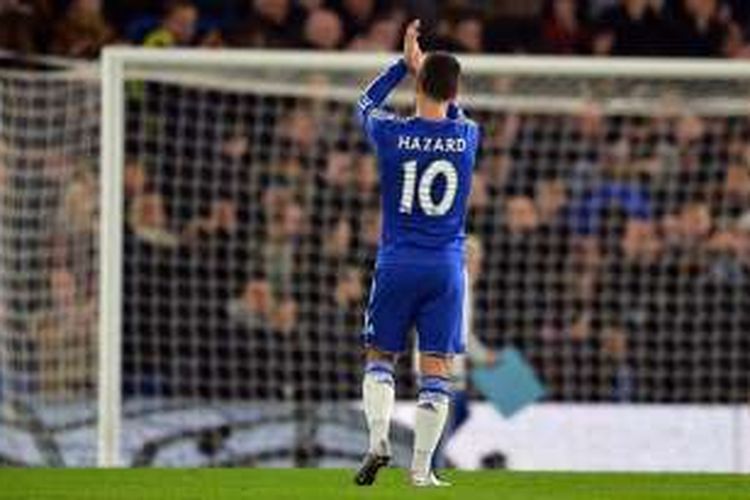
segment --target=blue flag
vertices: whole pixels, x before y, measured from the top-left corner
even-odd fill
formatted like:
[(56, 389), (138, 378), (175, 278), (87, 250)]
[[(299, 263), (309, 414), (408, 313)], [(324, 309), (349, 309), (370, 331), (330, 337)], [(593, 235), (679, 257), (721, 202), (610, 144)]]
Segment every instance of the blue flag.
[(544, 397), (546, 391), (532, 367), (517, 349), (509, 347), (501, 351), (496, 364), (489, 367), (477, 367), (472, 370), (472, 381), (481, 394), (506, 418), (512, 417), (523, 409)]

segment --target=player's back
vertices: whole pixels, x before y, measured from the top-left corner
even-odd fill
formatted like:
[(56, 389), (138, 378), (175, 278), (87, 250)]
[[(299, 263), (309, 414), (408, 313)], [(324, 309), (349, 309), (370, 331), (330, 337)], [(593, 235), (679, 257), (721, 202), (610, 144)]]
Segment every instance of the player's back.
[(376, 121), (371, 137), (378, 159), (381, 188), (383, 225), (378, 259), (380, 263), (397, 262), (432, 262), (439, 259), (460, 257), (463, 253), (464, 226), (478, 141), (478, 128), (475, 123), (462, 117), (431, 120), (418, 117), (404, 118), (388, 115)]

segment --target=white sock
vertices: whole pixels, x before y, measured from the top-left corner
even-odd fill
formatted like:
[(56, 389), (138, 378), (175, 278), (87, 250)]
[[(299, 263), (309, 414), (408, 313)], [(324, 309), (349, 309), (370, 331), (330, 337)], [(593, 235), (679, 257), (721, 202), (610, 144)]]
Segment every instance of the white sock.
[(450, 399), (449, 392), (449, 383), (443, 379), (435, 377), (424, 377), (418, 399), (416, 413), (414, 446), (411, 470), (415, 475), (425, 476), (430, 473), (431, 469), (432, 458), (441, 436), (448, 417)]
[(370, 439), (369, 452), (381, 455), (390, 455), (390, 450), (388, 436), (392, 411), (395, 398), (395, 386), (392, 365), (385, 363), (368, 363), (363, 382), (363, 396), (364, 408), (368, 426)]

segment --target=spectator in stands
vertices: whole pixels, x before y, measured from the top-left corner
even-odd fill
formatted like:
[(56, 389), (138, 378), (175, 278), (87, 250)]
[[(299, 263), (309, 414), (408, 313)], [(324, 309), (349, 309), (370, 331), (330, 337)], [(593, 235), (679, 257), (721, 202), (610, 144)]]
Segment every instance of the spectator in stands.
[(481, 53), (484, 48), (484, 24), (481, 16), (473, 13), (468, 13), (459, 18), (455, 24), (452, 31), (454, 40), (460, 51), (472, 53)]
[(544, 263), (545, 259), (543, 241), (539, 232), (539, 217), (533, 198), (525, 195), (514, 195), (507, 200), (503, 227), (494, 236), (501, 244), (497, 251), (487, 255), (487, 269), (495, 269), (488, 287), (499, 292), (496, 303), (489, 305), (498, 311), (499, 320), (497, 326), (506, 336), (505, 341), (522, 342), (531, 338), (538, 332), (544, 311), (539, 306), (543, 304), (542, 281), (550, 277), (545, 275)]
[[(517, 19), (527, 18), (528, 19), (536, 17), (541, 14), (545, 0), (532, 0), (521, 2), (514, 0), (496, 0), (486, 7), (489, 15), (495, 17), (499, 17)], [(468, 3), (478, 6), (485, 2), (454, 2), (465, 6)]]
[(214, 28), (202, 34), (198, 40), (198, 44), (200, 47), (207, 48), (217, 49), (225, 47), (228, 43), (226, 40), (222, 31), (216, 28)]
[[(132, 39), (154, 47), (194, 45), (219, 48), (228, 44), (247, 47), (306, 48), (326, 50), (340, 49), (388, 51), (395, 47), (406, 12), (422, 17), (428, 26), (437, 28), (426, 32), (430, 47), (469, 52), (517, 52), (540, 51), (557, 54), (574, 54), (591, 52), (601, 55), (663, 55), (748, 57), (750, 50), (744, 41), (750, 10), (741, 0), (545, 0), (478, 2), (464, 1), (432, 3), (421, 0), (413, 0), (405, 6), (388, 0), (248, 0), (249, 10), (244, 21), (233, 22), (242, 10), (236, 6), (216, 9), (206, 3), (201, 5), (220, 25), (197, 34), (198, 10), (192, 0), (171, 0), (160, 25), (151, 31), (155, 7), (146, 1), (107, 5), (107, 14)], [(47, 52), (76, 57), (94, 57), (103, 45), (115, 39), (115, 30), (102, 15), (98, 0), (71, 0), (56, 24), (51, 0), (5, 0), (0, 8), (0, 46), (28, 53)], [(588, 15), (597, 16), (594, 23), (589, 22)], [(52, 23), (54, 30), (44, 29)]]
[(750, 4), (745, 0), (724, 0), (721, 7), (723, 17), (731, 19), (736, 23), (740, 30), (742, 37), (746, 39), (749, 34), (750, 36)]
[[(95, 369), (96, 298), (92, 295), (86, 296), (76, 282), (76, 277), (69, 269), (62, 267), (55, 269), (50, 273), (48, 287), (49, 297), (43, 307), (32, 319), (31, 329), (40, 362), (37, 367), (39, 371), (37, 378), (39, 384), (38, 388), (45, 396), (60, 398), (73, 398), (89, 394), (94, 387)], [(65, 355), (59, 356), (62, 351)]]
[(286, 296), (280, 298), (277, 302), (276, 308), (272, 317), (272, 326), (281, 334), (291, 334), (298, 326), (298, 322), (299, 310), (297, 302), (290, 296)]
[(304, 25), (307, 14), (304, 9), (291, 0), (253, 0), (251, 9), (247, 17), (242, 23), (240, 30), (232, 37), (234, 44), (248, 46), (258, 46), (274, 48), (290, 48), (299, 46), (302, 42), (303, 36), (302, 28)]
[(329, 50), (335, 50), (341, 47), (344, 40), (344, 32), (341, 20), (335, 11), (326, 9), (317, 9), (310, 13), (304, 25), (303, 42), (303, 46), (308, 49)]
[(400, 17), (394, 16), (381, 17), (373, 21), (368, 31), (355, 36), (347, 46), (347, 50), (375, 51), (388, 52), (395, 50), (399, 43), (403, 23)]
[[(0, 192), (7, 186), (8, 180), (9, 175), (8, 168), (4, 162), (0, 162)], [(0, 142), (0, 153), (2, 152), (3, 146)]]
[(382, 17), (376, 20), (372, 25), (368, 34), (368, 38), (372, 45), (372, 50), (381, 51), (391, 51), (395, 50), (399, 43), (402, 30), (404, 16), (394, 15), (387, 17)]
[[(248, 372), (245, 382), (251, 395), (255, 397), (268, 398), (284, 398), (290, 396), (286, 391), (288, 385), (302, 378), (296, 370), (290, 376), (289, 372), (293, 362), (289, 357), (292, 350), (291, 339), (287, 336), (298, 324), (298, 305), (292, 298), (274, 296), (271, 286), (262, 273), (255, 273), (245, 284), (238, 297), (228, 302), (227, 306), (228, 316), (231, 322), (238, 327), (239, 332), (232, 335), (241, 335), (244, 339), (236, 339), (226, 352), (238, 361), (237, 370), (241, 372)], [(236, 395), (236, 388), (227, 387), (229, 395)], [(207, 377), (207, 383), (213, 378)]]
[(486, 15), (486, 34), (485, 47), (492, 52), (517, 53), (528, 52), (534, 50), (538, 42), (539, 36), (539, 30), (538, 21), (542, 13), (545, 0), (496, 0), (492, 2), (482, 2)]
[[(677, 215), (677, 235), (671, 233), (671, 228), (662, 227), (665, 234), (665, 254), (659, 275), (664, 277), (658, 310), (660, 320), (657, 331), (661, 350), (689, 349), (692, 354), (689, 359), (671, 361), (665, 382), (669, 386), (677, 386), (693, 394), (702, 394), (706, 389), (701, 381), (691, 380), (684, 375), (702, 372), (712, 363), (707, 359), (709, 352), (702, 346), (713, 345), (732, 345), (725, 343), (736, 336), (737, 323), (726, 318), (743, 319), (742, 303), (737, 304), (738, 290), (732, 291), (732, 280), (717, 274), (721, 267), (718, 260), (723, 252), (717, 239), (718, 232), (706, 202), (698, 197), (687, 201)], [(717, 247), (712, 250), (712, 243)]]
[(298, 0), (298, 4), (304, 9), (309, 12), (319, 8), (323, 7), (326, 2), (325, 0)]
[(612, 216), (611, 209), (617, 214), (622, 211), (625, 217), (643, 220), (651, 219), (654, 211), (650, 194), (644, 186), (635, 181), (638, 177), (636, 157), (630, 140), (627, 136), (613, 139), (606, 147), (596, 172), (591, 172), (588, 179), (589, 187), (575, 203), (570, 213), (572, 225), (579, 236), (602, 236), (608, 231), (608, 217)]
[(334, 151), (328, 154), (324, 171), (315, 172), (314, 189), (312, 205), (318, 209), (312, 215), (312, 222), (315, 227), (329, 229), (336, 223), (343, 212), (350, 206), (353, 196), (350, 188), (352, 176), (353, 156), (345, 152)]
[(673, 43), (666, 25), (656, 7), (648, 0), (620, 0), (620, 4), (604, 11), (599, 19), (597, 33), (593, 41), (593, 52), (598, 55), (635, 56), (650, 56), (671, 51)]
[(63, 17), (55, 25), (53, 39), (50, 49), (52, 53), (64, 56), (78, 58), (93, 58), (97, 57), (102, 47), (116, 39), (116, 33), (105, 18), (102, 12), (101, 0), (73, 0), (68, 7)]
[(266, 183), (271, 188), (279, 187), (288, 190), (289, 200), (297, 200), (304, 199), (307, 193), (307, 174), (304, 170), (301, 161), (297, 156), (284, 153), (278, 160), (270, 163), (268, 167)]
[(695, 258), (704, 250), (714, 228), (714, 224), (708, 203), (700, 198), (686, 202), (676, 215), (666, 217), (663, 225), (666, 241), (670, 249), (682, 255)]
[(598, 274), (591, 315), (593, 333), (599, 335), (603, 360), (602, 372), (608, 393), (602, 394), (603, 398), (618, 401), (631, 401), (635, 391), (632, 366), (628, 354), (632, 344), (643, 349), (653, 342), (653, 333), (657, 328), (658, 317), (655, 313), (652, 294), (658, 289), (658, 277), (665, 275), (661, 260), (663, 247), (652, 222), (635, 219), (625, 221), (620, 235), (611, 235), (619, 240), (603, 258), (602, 267)]
[(239, 161), (249, 153), (249, 141), (246, 129), (242, 127), (238, 127), (230, 133), (221, 145), (221, 153), (227, 158), (233, 161)]
[(546, 7), (541, 26), (541, 49), (545, 52), (564, 55), (581, 54), (588, 52), (590, 43), (588, 29), (581, 21), (578, 10), (578, 2), (574, 0), (550, 0)]
[[(364, 294), (361, 271), (357, 267), (351, 266), (347, 266), (339, 276), (333, 295), (336, 305), (343, 309), (354, 309), (355, 313), (359, 312), (357, 309), (361, 304)], [(354, 323), (358, 322), (355, 319)]]
[(123, 346), (126, 378), (125, 383), (128, 391), (160, 391), (168, 388), (162, 386), (162, 381), (168, 379), (177, 353), (168, 329), (163, 326), (177, 320), (180, 313), (189, 311), (182, 293), (186, 287), (176, 279), (186, 266), (180, 267), (180, 237), (169, 228), (164, 197), (146, 186), (145, 172), (141, 180), (141, 167), (131, 160), (125, 179), (128, 190), (125, 239), (125, 266), (123, 276), (124, 295), (130, 299), (124, 302), (124, 339)]
[(379, 201), (379, 194), (377, 189), (379, 183), (378, 170), (375, 158), (372, 154), (363, 154), (357, 158), (355, 163), (356, 173), (354, 177), (354, 187), (357, 192), (357, 198), (354, 200), (357, 205), (354, 209), (376, 206)]
[(336, 0), (333, 4), (333, 8), (337, 12), (342, 24), (344, 33), (343, 37), (343, 41), (346, 45), (353, 40), (357, 35), (369, 32), (379, 13), (381, 13), (378, 4), (383, 3), (376, 0)]
[[(328, 387), (335, 388), (343, 381), (350, 387), (356, 387), (357, 383), (359, 360), (361, 355), (358, 348), (349, 344), (345, 336), (342, 339), (341, 332), (356, 332), (361, 328), (363, 311), (362, 306), (365, 299), (365, 289), (363, 283), (363, 271), (358, 267), (350, 264), (342, 269), (337, 278), (334, 287), (333, 299), (328, 301), (326, 324), (337, 326), (333, 328), (326, 328), (325, 324), (321, 324), (319, 330), (328, 340), (331, 344), (340, 346), (337, 350), (336, 358), (330, 366)], [(329, 397), (335, 398), (336, 389), (331, 389)]]
[(369, 273), (374, 267), (374, 260), (380, 235), (379, 193), (377, 188), (379, 181), (374, 155), (368, 154), (359, 156), (357, 163), (357, 172), (354, 178), (354, 184), (353, 188), (357, 194), (352, 201), (354, 248), (357, 261), (361, 263), (368, 274), (367, 279), (369, 279)]
[(176, 248), (180, 243), (180, 237), (169, 229), (164, 198), (159, 193), (151, 192), (136, 197), (132, 200), (127, 221), (130, 229), (136, 238), (152, 245), (168, 248)]
[(259, 328), (264, 330), (270, 324), (273, 313), (274, 305), (273, 297), (270, 285), (268, 281), (257, 276), (247, 281), (238, 298), (230, 303), (228, 307), (231, 315), (234, 320), (240, 323), (251, 332)]
[(568, 202), (568, 197), (566, 187), (562, 180), (554, 177), (541, 180), (536, 183), (534, 198), (540, 224), (553, 226), (563, 223), (560, 219), (565, 209)]
[(196, 30), (199, 14), (198, 10), (190, 0), (176, 0), (168, 5), (159, 27), (147, 34), (143, 41), (143, 45), (147, 47), (160, 47), (183, 46), (189, 45), (193, 43), (196, 35)]
[(742, 36), (741, 31), (728, 14), (720, 9), (719, 0), (683, 0), (683, 5), (676, 22), (676, 51), (678, 55), (693, 57), (715, 57), (725, 55), (733, 55), (739, 52), (742, 46)]
[(538, 222), (534, 241), (541, 247), (533, 250), (540, 255), (541, 262), (536, 265), (545, 275), (536, 292), (540, 297), (545, 309), (541, 322), (545, 326), (561, 327), (566, 316), (566, 310), (569, 306), (571, 293), (570, 286), (570, 259), (571, 236), (566, 218), (569, 202), (568, 191), (563, 179), (548, 173), (545, 177), (536, 182), (533, 189), (534, 201)]
[[(741, 216), (727, 232), (731, 235), (720, 250), (724, 259), (720, 267), (716, 265), (711, 276), (717, 283), (716, 287), (710, 291), (714, 300), (714, 307), (708, 310), (709, 316), (708, 321), (712, 336), (711, 343), (721, 350), (722, 382), (726, 388), (736, 384), (738, 374), (747, 373), (750, 368), (750, 339), (746, 334), (750, 326), (750, 211)], [(741, 385), (745, 394), (750, 393), (749, 380), (746, 376)]]
[(211, 204), (210, 211), (208, 215), (196, 218), (189, 223), (184, 230), (183, 237), (186, 241), (193, 242), (198, 242), (217, 234), (233, 231), (237, 227), (236, 208), (230, 200), (218, 200)]
[(438, 19), (434, 34), (428, 37), (427, 44), (436, 50), (443, 50), (453, 52), (475, 52), (480, 51), (484, 43), (484, 21), (479, 11), (467, 8), (447, 9), (444, 16)]
[(272, 287), (273, 295), (280, 296), (290, 294), (295, 281), (295, 277), (298, 247), (297, 242), (302, 235), (304, 222), (302, 209), (298, 203), (294, 202), (291, 198), (287, 198), (280, 207), (276, 208), (270, 213), (266, 229), (266, 238), (261, 254), (265, 274)]
[(298, 158), (302, 162), (305, 167), (317, 162), (319, 153), (319, 140), (321, 137), (321, 132), (310, 108), (299, 107), (293, 109), (280, 120), (277, 125), (277, 133), (281, 140), (285, 154)]
[(348, 152), (332, 151), (328, 156), (323, 172), (316, 172), (311, 203), (311, 223), (315, 229), (302, 247), (298, 276), (304, 276), (308, 286), (304, 290), (303, 300), (315, 306), (306, 310), (305, 342), (309, 345), (337, 345), (337, 349), (322, 353), (317, 350), (304, 349), (297, 354), (304, 363), (321, 368), (305, 377), (318, 382), (306, 391), (314, 397), (332, 397), (345, 386), (350, 387), (358, 375), (359, 348), (343, 340), (342, 332), (358, 330), (361, 325), (361, 309), (364, 291), (362, 287), (364, 273), (371, 272), (379, 235), (379, 219), (377, 187), (377, 172), (372, 155), (355, 156)]
[[(201, 370), (198, 382), (207, 394), (215, 393), (217, 387), (211, 387), (211, 374), (231, 366), (239, 366), (240, 358), (233, 347), (239, 344), (233, 318), (227, 307), (233, 299), (242, 293), (249, 276), (248, 267), (251, 262), (248, 246), (249, 238), (245, 227), (239, 222), (237, 205), (230, 199), (222, 198), (213, 201), (205, 215), (197, 217), (185, 229), (183, 238), (186, 242), (180, 255), (185, 275), (190, 283), (180, 293), (179, 301), (194, 315), (190, 318), (191, 327), (202, 340), (199, 344), (179, 339), (183, 352), (196, 361)], [(231, 387), (219, 387), (222, 394), (231, 394)]]
[(144, 193), (147, 187), (147, 177), (145, 169), (141, 163), (134, 159), (129, 159), (126, 163), (124, 170), (124, 188), (127, 202), (136, 197)]
[(486, 170), (488, 174), (486, 180), (493, 193), (498, 194), (504, 189), (508, 179), (513, 170), (512, 156), (511, 152), (519, 136), (521, 120), (517, 114), (509, 114), (486, 120), (486, 130), (483, 135), (483, 149), (487, 154), (481, 160), (481, 169)]
[(718, 212), (722, 215), (737, 217), (744, 214), (746, 210), (750, 209), (750, 168), (746, 165), (742, 163), (733, 163), (728, 166), (724, 181), (717, 196), (717, 202), (719, 206), (714, 207), (714, 212)]
[(736, 224), (735, 239), (732, 249), (739, 261), (744, 267), (745, 281), (747, 285), (750, 285), (750, 211), (748, 211), (739, 218)]
[(324, 256), (331, 261), (331, 265), (335, 267), (347, 258), (351, 249), (353, 240), (353, 234), (350, 222), (345, 218), (340, 218), (333, 226), (325, 239), (324, 246)]
[(159, 10), (161, 2), (158, 4), (152, 1), (144, 0), (106, 0), (103, 5), (106, 16), (115, 27), (128, 38), (129, 35), (134, 33), (128, 33), (128, 27), (136, 20), (135, 27), (138, 23), (137, 20), (149, 15), (158, 15), (162, 12)]
[(0, 3), (0, 47), (25, 54), (42, 52), (47, 48), (49, 32), (48, 28), (52, 22), (53, 16), (53, 3), (49, 0), (5, 0)]
[(475, 216), (481, 217), (481, 214), (487, 210), (491, 202), (491, 198), (489, 186), (487, 179), (487, 173), (483, 171), (476, 171), (472, 178), (472, 187), (469, 202), (469, 209), (471, 214)]
[(584, 142), (589, 141), (596, 142), (602, 138), (604, 129), (604, 121), (603, 110), (596, 103), (591, 103), (584, 106), (576, 118), (576, 133)]
[(91, 237), (95, 233), (97, 224), (96, 215), (97, 185), (93, 170), (86, 167), (80, 167), (75, 173), (72, 179), (66, 184), (62, 202), (60, 222), (70, 237), (79, 239), (77, 244), (82, 244), (87, 237)]

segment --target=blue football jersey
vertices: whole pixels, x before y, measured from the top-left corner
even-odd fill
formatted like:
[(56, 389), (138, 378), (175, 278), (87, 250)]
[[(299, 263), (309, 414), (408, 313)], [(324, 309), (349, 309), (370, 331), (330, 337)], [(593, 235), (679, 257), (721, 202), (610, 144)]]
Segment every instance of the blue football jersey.
[(417, 117), (401, 117), (384, 110), (381, 106), (391, 91), (397, 86), (407, 73), (406, 65), (401, 59), (385, 71), (369, 86), (358, 103), (359, 118), (378, 159), (383, 220), (378, 263), (421, 262), (443, 258), (463, 258), (464, 228), (472, 177), (479, 141), (479, 129), (476, 123), (466, 118), (458, 105), (450, 104), (447, 118), (440, 120), (430, 120)]

